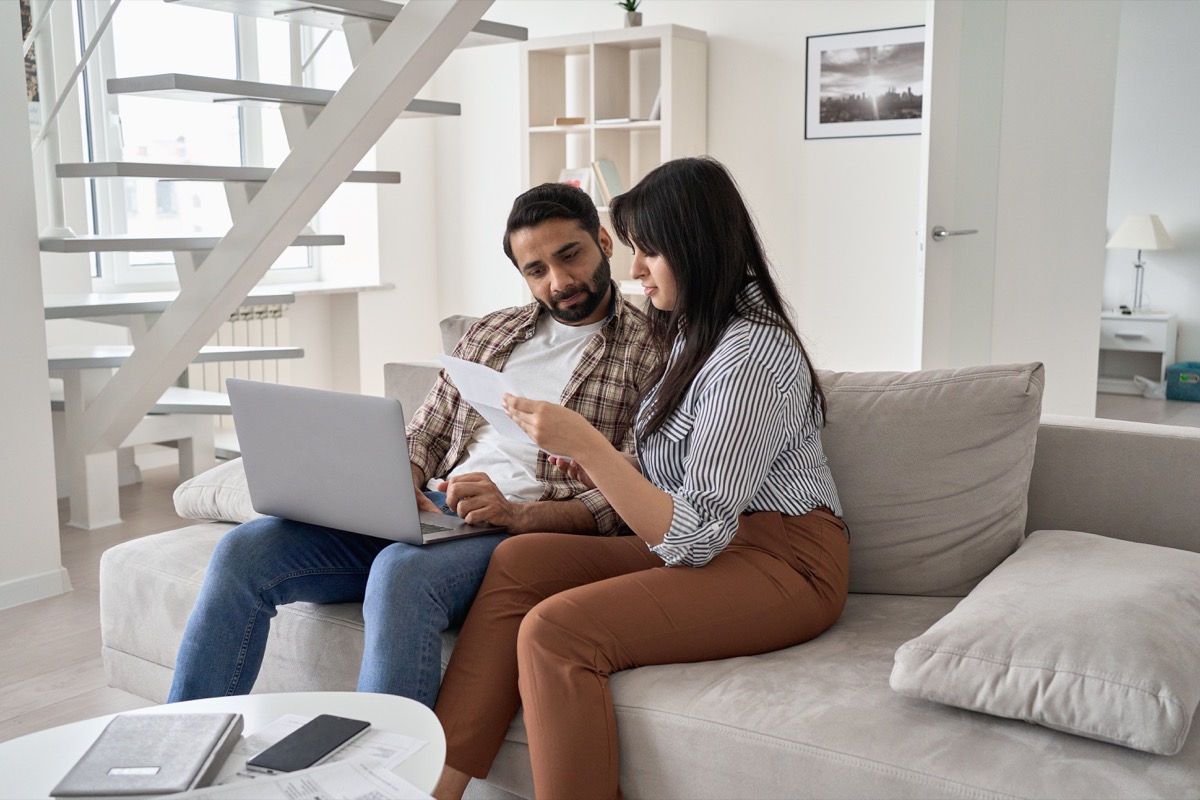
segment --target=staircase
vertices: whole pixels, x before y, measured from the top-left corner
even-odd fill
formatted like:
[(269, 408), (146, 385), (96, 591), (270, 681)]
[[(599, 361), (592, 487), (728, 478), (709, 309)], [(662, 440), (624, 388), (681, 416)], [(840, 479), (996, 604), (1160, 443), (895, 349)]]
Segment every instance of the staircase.
[(127, 327), (132, 345), (120, 347), (67, 347), (48, 353), (51, 372), (63, 380), (50, 399), (56, 411), (56, 457), (69, 476), (71, 524), (87, 530), (120, 522), (117, 487), (131, 463), (128, 447), (150, 441), (179, 441), (181, 478), (210, 467), (214, 454), (212, 415), (228, 412), (225, 395), (186, 386), (188, 364), (235, 360), (298, 358), (304, 354), (296, 347), (211, 347), (206, 343), (241, 305), (290, 304), (292, 296), (255, 287), (287, 246), (322, 247), (344, 244), (342, 235), (309, 231), (309, 222), (341, 182), (399, 183), (400, 173), (353, 169), (396, 118), (460, 114), (456, 103), (414, 99), (454, 48), (526, 40), (526, 29), (481, 20), (492, 0), (414, 0), (405, 4), (374, 0), (164, 0), (168, 2), (343, 31), (355, 69), (339, 91), (176, 73), (110, 78), (105, 82), (108, 93), (162, 98), (165, 114), (178, 101), (278, 107), (291, 152), (277, 168), (157, 163), (102, 162), (57, 164), (56, 179), (145, 179), (219, 182), (224, 186), (233, 224), (223, 237), (147, 237), (123, 235), (44, 235), (40, 242), (42, 252), (173, 252), (180, 291), (45, 297), (46, 319), (89, 318)]

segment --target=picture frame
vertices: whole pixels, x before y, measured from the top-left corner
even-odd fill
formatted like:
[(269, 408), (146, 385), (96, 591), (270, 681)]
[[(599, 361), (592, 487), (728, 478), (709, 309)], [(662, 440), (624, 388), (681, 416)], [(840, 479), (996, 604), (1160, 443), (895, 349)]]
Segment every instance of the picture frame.
[(924, 65), (925, 25), (918, 25), (846, 33), (809, 36), (806, 43), (805, 139), (821, 139), (914, 135), (921, 133), (925, 82)]
[(591, 187), (593, 171), (592, 167), (590, 166), (579, 168), (566, 168), (561, 171), (558, 180), (561, 183), (565, 183), (576, 186), (590, 195), (592, 191)]

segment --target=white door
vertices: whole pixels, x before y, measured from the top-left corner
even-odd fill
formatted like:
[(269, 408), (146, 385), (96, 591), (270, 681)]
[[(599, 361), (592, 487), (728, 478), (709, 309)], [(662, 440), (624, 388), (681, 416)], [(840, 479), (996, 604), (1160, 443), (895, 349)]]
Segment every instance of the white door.
[(917, 304), (924, 323), (916, 329), (922, 369), (991, 363), (997, 203), (1004, 59), (1006, 2), (1002, 0), (976, 0), (972, 2), (931, 2), (926, 34), (926, 96), (922, 148), (922, 180), (918, 238), (919, 275)]
[[(927, 97), (918, 242), (920, 331), (916, 349), (925, 368), (1040, 361), (1046, 366), (1043, 412), (1094, 416), (1104, 265), (1116, 60), (1121, 4), (1102, 0), (968, 0), (931, 0), (927, 21)], [(935, 239), (934, 230), (979, 232)]]

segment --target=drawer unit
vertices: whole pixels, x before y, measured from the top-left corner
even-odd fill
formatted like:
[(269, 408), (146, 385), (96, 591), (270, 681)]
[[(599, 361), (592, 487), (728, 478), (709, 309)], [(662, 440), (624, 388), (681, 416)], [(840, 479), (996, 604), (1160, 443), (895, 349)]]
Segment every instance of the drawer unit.
[(1163, 353), (1167, 349), (1168, 327), (1175, 328), (1168, 320), (1155, 320), (1140, 318), (1125, 317), (1124, 319), (1102, 319), (1100, 334), (1100, 349)]
[(1134, 374), (1162, 382), (1167, 367), (1175, 361), (1176, 319), (1174, 315), (1147, 313), (1124, 315), (1117, 312), (1103, 312), (1101, 316), (1098, 390), (1102, 392), (1130, 394), (1142, 394), (1141, 390), (1133, 380)]

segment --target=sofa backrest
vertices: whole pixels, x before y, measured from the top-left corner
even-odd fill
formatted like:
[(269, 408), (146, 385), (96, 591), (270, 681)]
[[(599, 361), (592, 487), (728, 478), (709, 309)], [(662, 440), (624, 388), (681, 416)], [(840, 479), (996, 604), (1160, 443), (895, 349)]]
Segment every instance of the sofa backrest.
[[(962, 596), (1018, 547), (1025, 530), (1028, 489), (1045, 375), (1039, 363), (910, 372), (820, 373), (830, 409), (822, 437), (851, 531), (851, 591), (865, 593)], [(411, 415), (438, 374), (435, 363), (384, 366), (388, 396), (399, 397)], [(440, 326), (444, 350), (449, 353), (476, 317), (454, 316), (443, 319)]]
[(1185, 427), (1055, 415), (1046, 415), (1041, 422), (1030, 486), (1027, 530), (1076, 530), (1126, 540), (1200, 552), (1200, 429)]
[(822, 439), (849, 525), (851, 550), (850, 589), (854, 593), (963, 596), (1017, 548), (1025, 532), (1028, 487), (1033, 460), (1044, 381), (1043, 365), (1032, 363), (907, 372), (820, 373), (829, 408)]

